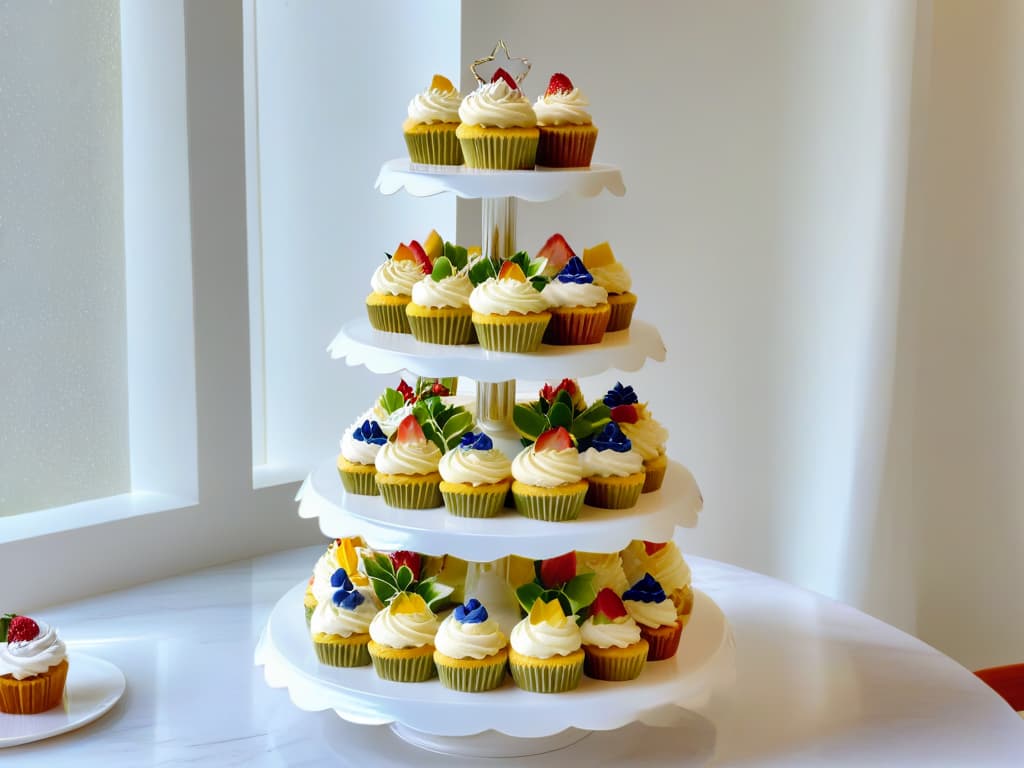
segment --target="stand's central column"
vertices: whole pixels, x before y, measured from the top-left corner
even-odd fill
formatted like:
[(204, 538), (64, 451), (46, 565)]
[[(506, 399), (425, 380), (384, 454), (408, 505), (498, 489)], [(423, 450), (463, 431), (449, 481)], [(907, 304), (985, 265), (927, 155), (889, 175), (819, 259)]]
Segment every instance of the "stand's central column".
[(502, 260), (509, 259), (516, 251), (516, 233), (517, 199), (513, 197), (500, 197), (496, 198), (482, 198), (482, 250), (484, 255)]

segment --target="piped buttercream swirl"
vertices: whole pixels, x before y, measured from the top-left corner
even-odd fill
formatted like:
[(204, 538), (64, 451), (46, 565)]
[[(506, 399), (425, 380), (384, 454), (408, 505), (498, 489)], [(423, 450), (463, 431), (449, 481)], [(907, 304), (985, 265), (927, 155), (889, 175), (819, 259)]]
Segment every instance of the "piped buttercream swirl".
[(335, 604), (331, 594), (319, 600), (311, 618), (310, 629), (313, 634), (321, 633), (346, 637), (356, 634), (368, 633), (370, 625), (377, 613), (379, 605), (372, 590), (368, 587), (356, 588), (364, 599), (353, 611)]
[(497, 623), (492, 618), (478, 623), (464, 623), (457, 621), (453, 612), (442, 621), (435, 636), (434, 643), (437, 650), (449, 657), (459, 659), (469, 658), (480, 659), (496, 654), (507, 645), (507, 639)]
[(583, 476), (579, 453), (576, 448), (572, 447), (559, 450), (535, 451), (533, 446), (529, 446), (519, 453), (512, 462), (511, 473), (516, 480), (529, 486), (552, 488), (579, 482)]
[(460, 273), (443, 278), (437, 282), (428, 275), (413, 285), (411, 294), (413, 303), (425, 307), (443, 308), (447, 307), (460, 308), (467, 306), (473, 286), (468, 277)]
[(396, 649), (420, 647), (433, 643), (438, 627), (437, 617), (429, 610), (412, 613), (396, 613), (386, 607), (376, 614), (369, 626), (369, 633), (373, 641), (381, 645)]
[(510, 279), (501, 279), (491, 278), (475, 287), (468, 300), (472, 310), (482, 315), (507, 315), (513, 312), (521, 314), (544, 312), (549, 306), (548, 300), (529, 283)]
[(374, 292), (385, 295), (406, 296), (411, 296), (413, 286), (425, 276), (418, 263), (413, 261), (388, 259), (377, 268), (371, 278), (371, 286)]
[(382, 447), (375, 460), (375, 466), (378, 472), (385, 474), (402, 475), (426, 475), (437, 471), (438, 465), (441, 458), (441, 452), (434, 443), (428, 440), (419, 440), (408, 442), (389, 442)]
[(622, 648), (638, 643), (641, 638), (640, 628), (632, 617), (628, 616), (606, 623), (597, 623), (592, 617), (587, 619), (582, 625), (580, 629), (583, 644), (603, 648), (617, 647)]
[(458, 90), (446, 91), (435, 89), (429, 89), (424, 92), (416, 95), (410, 100), (407, 110), (409, 120), (415, 124), (460, 123), (459, 110), (462, 98)]
[(496, 449), (482, 451), (456, 447), (443, 456), (438, 466), (442, 479), (448, 482), (466, 484), (476, 486), (499, 483), (511, 476), (511, 463), (504, 453)]
[(44, 673), (67, 658), (66, 646), (58, 636), (54, 628), (42, 621), (36, 621), (40, 631), (37, 636), (31, 640), (0, 644), (0, 676), (10, 675), (16, 680), (24, 680)]
[(539, 96), (533, 106), (538, 125), (545, 126), (572, 125), (588, 125), (592, 123), (592, 117), (586, 108), (589, 107), (589, 100), (578, 88), (574, 87), (568, 92), (563, 91)]
[(503, 79), (495, 82), (481, 85), (463, 99), (458, 111), (461, 122), (468, 125), (503, 128), (521, 127), (526, 128), (536, 126), (537, 118), (531, 105), (519, 89), (511, 89)]
[(550, 658), (554, 656), (566, 656), (577, 651), (581, 647), (582, 639), (579, 627), (571, 617), (557, 626), (548, 622), (532, 624), (528, 616), (515, 625), (510, 636), (510, 644), (513, 650), (525, 656), (542, 659)]

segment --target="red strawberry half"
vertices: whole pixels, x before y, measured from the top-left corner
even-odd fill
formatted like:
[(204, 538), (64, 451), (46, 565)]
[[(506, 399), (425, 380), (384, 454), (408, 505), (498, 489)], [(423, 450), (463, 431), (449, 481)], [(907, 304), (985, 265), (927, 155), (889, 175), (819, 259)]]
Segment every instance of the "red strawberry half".
[(8, 629), (7, 639), (9, 643), (28, 641), (35, 639), (39, 633), (39, 627), (36, 621), (26, 616), (15, 616), (10, 622)]
[(450, 395), (450, 389), (440, 382), (435, 382), (430, 389), (432, 394), (444, 397)]
[(570, 79), (565, 75), (561, 73), (556, 73), (551, 76), (545, 96), (560, 93), (567, 93), (573, 90), (573, 85)]
[(409, 246), (416, 258), (424, 274), (428, 275), (432, 274), (433, 266), (422, 245), (416, 239), (409, 242)]
[(627, 612), (621, 598), (611, 589), (606, 587), (598, 593), (590, 608), (590, 614), (597, 623), (608, 623), (618, 618), (626, 616)]
[(414, 414), (409, 414), (400, 423), (397, 430), (396, 442), (400, 443), (421, 442), (426, 439), (421, 427)]
[(554, 450), (562, 450), (573, 447), (573, 441), (569, 432), (563, 427), (558, 427), (542, 433), (537, 439), (534, 448), (535, 452)]
[(560, 556), (540, 561), (539, 580), (544, 588), (554, 589), (559, 587), (574, 578), (576, 574), (577, 560), (575, 550)]
[(536, 258), (546, 258), (550, 269), (545, 272), (550, 275), (552, 270), (556, 273), (561, 271), (565, 264), (576, 255), (561, 234), (557, 233), (549, 238), (538, 253)]
[(506, 82), (510, 89), (516, 90), (518, 87), (513, 77), (506, 71), (502, 68), (498, 68), (492, 76), (491, 83), (497, 82), (500, 79)]
[(646, 553), (649, 556), (659, 551), (664, 548), (667, 544), (667, 542), (655, 543), (657, 542), (651, 542), (644, 540), (644, 545)]
[(639, 415), (636, 406), (632, 404), (626, 404), (613, 407), (610, 411), (611, 419), (617, 423), (627, 423), (631, 424), (639, 422)]
[(403, 565), (409, 567), (413, 574), (413, 579), (418, 580), (421, 572), (422, 562), (421, 554), (410, 551), (402, 550), (393, 552), (388, 555), (396, 571)]

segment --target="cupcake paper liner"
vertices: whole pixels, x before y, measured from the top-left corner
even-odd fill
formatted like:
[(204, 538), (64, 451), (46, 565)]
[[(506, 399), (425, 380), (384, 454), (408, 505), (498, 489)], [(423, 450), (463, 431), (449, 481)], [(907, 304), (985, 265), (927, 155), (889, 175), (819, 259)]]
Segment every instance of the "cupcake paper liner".
[(42, 674), (23, 680), (17, 680), (8, 676), (0, 677), (0, 712), (17, 715), (27, 715), (45, 712), (59, 705), (62, 701), (68, 669), (68, 663), (66, 659)]
[(461, 146), (455, 134), (457, 124), (451, 124), (451, 127), (429, 129), (410, 133), (403, 131), (411, 162), (433, 165), (462, 165), (464, 161)]
[(682, 631), (682, 624), (678, 622), (671, 626), (654, 629), (640, 625), (642, 638), (648, 641), (649, 647), (647, 657), (647, 661), (655, 661), (664, 660), (672, 657), (677, 653)]
[(606, 332), (614, 332), (626, 329), (630, 326), (633, 313), (636, 306), (636, 298), (634, 294), (628, 292), (621, 294), (609, 294), (610, 315)]
[(489, 135), (480, 137), (459, 140), (466, 166), (472, 168), (500, 170), (532, 170), (535, 164), (538, 142), (538, 137)]
[(436, 672), (432, 652), (417, 656), (401, 658), (383, 657), (369, 652), (375, 672), (381, 679), (399, 682), (421, 682), (426, 681), (434, 677)]
[(318, 660), (323, 664), (336, 667), (357, 667), (370, 665), (371, 661), (366, 642), (360, 643), (322, 643), (314, 642), (314, 647)]
[(447, 345), (458, 345), (470, 343), (473, 332), (471, 312), (467, 310), (464, 314), (453, 316), (436, 316), (426, 317), (406, 313), (411, 332), (416, 339), (423, 342)]
[(652, 467), (648, 462), (644, 462), (645, 474), (645, 479), (642, 492), (647, 493), (659, 490), (663, 483), (667, 468), (667, 462), (660, 461)]
[(339, 473), (343, 486), (347, 492), (357, 495), (372, 496), (380, 495), (377, 485), (374, 471), (366, 472), (348, 472), (339, 468)]
[(585, 499), (585, 503), (591, 506), (607, 509), (627, 509), (635, 506), (643, 489), (645, 474), (638, 474), (636, 482), (627, 484), (623, 483), (607, 482), (605, 478), (595, 477), (588, 478), (589, 483)]
[(578, 518), (586, 493), (586, 489), (581, 489), (578, 493), (554, 495), (536, 495), (517, 492), (513, 483), (513, 494), (517, 511), (526, 517), (532, 519), (554, 522), (570, 521)]
[[(450, 484), (442, 482), (440, 489), (448, 513), (458, 517), (475, 518), (488, 518), (496, 516), (503, 508), (508, 490), (508, 484), (500, 484), (494, 490), (487, 492), (465, 493), (457, 489), (458, 484)], [(457, 487), (453, 490), (448, 489), (453, 486)]]
[(442, 500), (437, 479), (429, 480), (426, 475), (422, 482), (400, 483), (396, 484), (378, 481), (378, 488), (383, 499), (388, 506), (405, 509), (428, 509), (441, 506)]
[(410, 333), (411, 331), (405, 310), (406, 304), (366, 304), (369, 321), (372, 327), (378, 330), (399, 333)]
[(473, 322), (480, 346), (487, 350), (506, 352), (533, 352), (539, 347), (551, 317), (550, 313), (544, 312), (531, 315), (521, 315), (514, 318), (497, 318), (498, 322), (489, 322), (474, 313)]
[(549, 666), (531, 665), (521, 665), (510, 661), (510, 671), (517, 686), (525, 690), (537, 693), (556, 693), (568, 691), (577, 688), (582, 677), (583, 663), (581, 658), (580, 662), (570, 665), (561, 664)]
[(584, 168), (589, 167), (599, 131), (593, 125), (579, 126), (539, 127), (539, 138), (536, 156), (536, 165), (555, 168)]
[(480, 692), (495, 689), (503, 684), (506, 674), (506, 664), (504, 656), (495, 663), (483, 666), (466, 667), (450, 666), (442, 662), (437, 661), (435, 655), (435, 664), (438, 678), (443, 686), (449, 689), (466, 692)]
[(593, 308), (584, 307), (556, 308), (551, 310), (551, 320), (545, 332), (543, 339), (545, 343), (559, 345), (583, 345), (600, 343), (606, 330), (610, 316), (609, 305), (603, 304)]
[[(642, 671), (647, 660), (649, 645), (642, 637), (634, 652), (624, 655), (616, 648), (613, 653), (602, 653), (601, 649), (594, 649), (584, 646), (586, 655), (584, 663), (584, 673), (589, 677), (600, 680), (611, 681), (623, 681), (632, 680), (638, 677)], [(635, 649), (622, 649), (632, 651)]]

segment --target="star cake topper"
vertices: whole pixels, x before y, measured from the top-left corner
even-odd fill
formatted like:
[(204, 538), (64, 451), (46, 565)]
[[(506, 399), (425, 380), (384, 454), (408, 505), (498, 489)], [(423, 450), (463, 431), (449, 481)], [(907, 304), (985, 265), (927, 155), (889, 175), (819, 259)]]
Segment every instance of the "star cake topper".
[[(519, 86), (530, 71), (531, 63), (525, 58), (511, 58), (507, 45), (503, 40), (499, 40), (489, 56), (474, 61), (470, 68), (473, 75), (480, 84), (484, 84), (492, 82), (495, 72), (499, 69), (505, 70), (515, 81)], [(499, 56), (499, 50), (503, 55)]]

